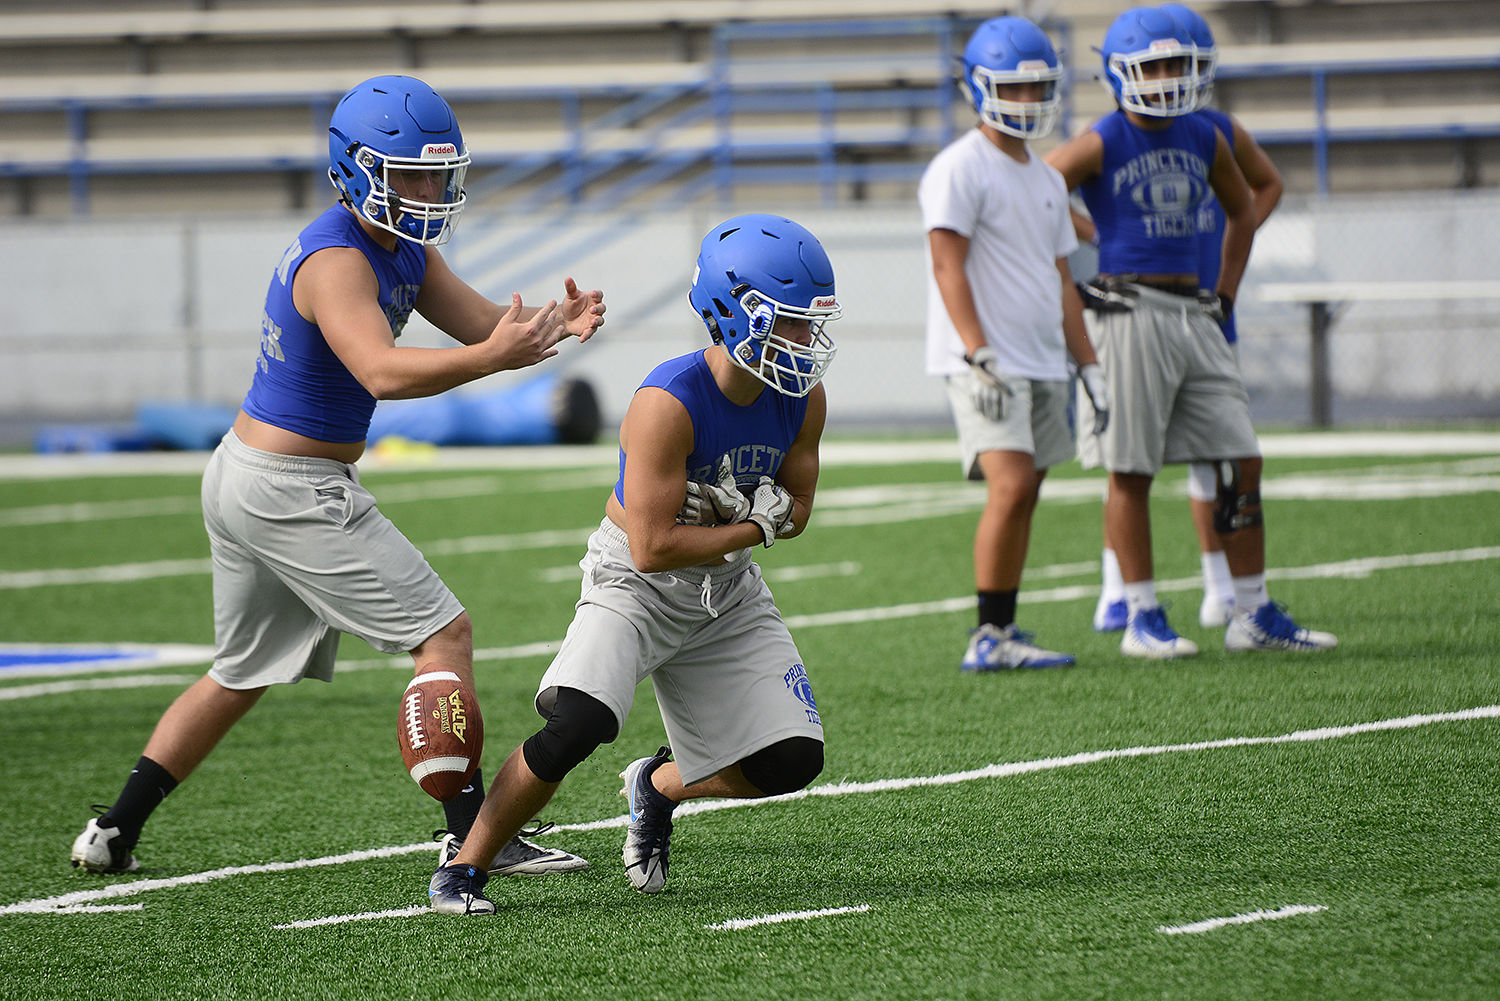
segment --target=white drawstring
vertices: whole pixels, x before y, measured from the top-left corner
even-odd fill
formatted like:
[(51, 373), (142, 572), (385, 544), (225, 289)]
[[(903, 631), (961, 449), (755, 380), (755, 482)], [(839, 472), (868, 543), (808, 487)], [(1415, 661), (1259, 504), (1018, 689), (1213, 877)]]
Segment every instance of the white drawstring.
[(709, 614), (713, 618), (717, 618), (719, 613), (712, 607), (712, 576), (706, 573), (703, 578), (700, 594), (700, 601), (702, 606)]

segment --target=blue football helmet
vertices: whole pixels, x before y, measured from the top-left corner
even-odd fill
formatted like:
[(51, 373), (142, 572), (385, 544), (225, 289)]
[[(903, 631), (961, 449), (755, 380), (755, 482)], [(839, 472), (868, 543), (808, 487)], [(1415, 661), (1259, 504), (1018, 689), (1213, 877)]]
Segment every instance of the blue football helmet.
[[(1196, 47), (1186, 25), (1159, 8), (1141, 7), (1125, 12), (1116, 19), (1107, 32), (1101, 50), (1105, 82), (1122, 109), (1151, 117), (1176, 117), (1196, 111), (1198, 89)], [(1147, 65), (1164, 60), (1181, 60), (1181, 67), (1174, 75), (1163, 77), (1147, 70)]]
[(804, 227), (788, 219), (767, 213), (736, 216), (711, 229), (702, 242), (688, 299), (716, 343), (722, 343), (732, 361), (780, 393), (796, 397), (806, 396), (823, 377), (836, 352), (836, 346), (825, 330), (825, 324), (841, 316), (831, 263), (820, 242)]
[[(1063, 71), (1058, 57), (1047, 35), (1033, 23), (1021, 17), (997, 17), (984, 22), (972, 34), (964, 51), (962, 89), (984, 122), (1004, 133), (1026, 139), (1036, 139), (1048, 135), (1055, 127), (1061, 107), (1059, 84)], [(1043, 100), (1022, 102), (1001, 98), (999, 88), (1004, 84), (1040, 82), (1045, 90)]]
[[(336, 105), (329, 124), (330, 180), (361, 218), (406, 240), (420, 244), (443, 244), (449, 239), (466, 200), (463, 183), (470, 158), (455, 117), (447, 103), (430, 86), (411, 76), (381, 76), (365, 81), (349, 91)], [(414, 178), (438, 198), (434, 201), (401, 196), (392, 180), (406, 188)]]
[(1199, 14), (1182, 3), (1164, 3), (1158, 8), (1178, 20), (1187, 28), (1196, 48), (1197, 70), (1197, 97), (1196, 106), (1200, 108), (1207, 106), (1211, 100), (1218, 55), (1215, 40), (1209, 23)]

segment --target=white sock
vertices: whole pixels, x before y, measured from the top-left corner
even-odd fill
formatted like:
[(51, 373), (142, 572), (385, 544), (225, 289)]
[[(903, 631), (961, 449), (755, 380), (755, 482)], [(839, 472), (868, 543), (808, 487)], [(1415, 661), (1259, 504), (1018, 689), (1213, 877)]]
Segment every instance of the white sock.
[(1233, 577), (1233, 589), (1237, 610), (1253, 613), (1269, 600), (1264, 571), (1262, 573)]
[(1222, 602), (1234, 596), (1233, 582), (1225, 553), (1221, 550), (1201, 553), (1204, 599)]
[(1124, 583), (1121, 573), (1116, 553), (1113, 549), (1107, 547), (1102, 550), (1101, 565), (1101, 601), (1106, 603), (1121, 600), (1124, 596)]
[(1132, 615), (1139, 611), (1154, 609), (1159, 605), (1154, 586), (1154, 579), (1148, 579), (1143, 581), (1123, 583), (1123, 588), (1128, 610)]

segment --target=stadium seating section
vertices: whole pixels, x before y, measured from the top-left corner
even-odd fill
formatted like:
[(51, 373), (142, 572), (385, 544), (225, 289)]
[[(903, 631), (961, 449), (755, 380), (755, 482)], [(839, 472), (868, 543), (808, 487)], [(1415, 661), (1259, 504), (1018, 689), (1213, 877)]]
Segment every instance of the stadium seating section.
[[(470, 191), (480, 205), (505, 209), (753, 199), (766, 189), (793, 186), (827, 202), (908, 197), (931, 153), (973, 119), (951, 87), (951, 61), (970, 29), (998, 5), (954, 0), (599, 0), (591, 2), (320, 0), (98, 0), (58, 5), (40, 0), (9, 0), (0, 16), (0, 216), (302, 209), (325, 199), (326, 119), (333, 100), (354, 82), (377, 73), (406, 72), (425, 78), (454, 104), (475, 159)], [(1500, 182), (1500, 3), (1482, 0), (1215, 0), (1195, 5), (1213, 24), (1222, 50), (1217, 99), (1270, 148), (1292, 191), (1355, 191), (1492, 186)], [(1073, 69), (1063, 131), (1076, 132), (1110, 107), (1092, 47), (1125, 2), (1071, 0), (1028, 5), (1045, 20)]]

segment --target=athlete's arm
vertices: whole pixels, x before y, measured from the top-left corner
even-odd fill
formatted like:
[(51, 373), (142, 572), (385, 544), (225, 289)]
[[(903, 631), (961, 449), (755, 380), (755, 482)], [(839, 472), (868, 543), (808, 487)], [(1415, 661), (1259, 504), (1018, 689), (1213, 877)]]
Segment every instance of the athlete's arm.
[(1080, 244), (1096, 244), (1098, 239), (1098, 228), (1090, 217), (1078, 211), (1076, 207), (1070, 205), (1069, 209), (1071, 223), (1076, 237)]
[(1263, 224), (1279, 203), (1283, 193), (1284, 187), (1281, 175), (1268, 155), (1238, 120), (1230, 116), (1234, 137), (1234, 157), (1252, 191), (1256, 228)]
[(489, 336), (478, 343), (447, 349), (397, 347), (386, 315), (379, 304), (377, 280), (362, 252), (351, 248), (327, 248), (313, 252), (297, 271), (292, 290), (295, 307), (304, 318), (318, 325), (329, 346), (358, 381), (378, 400), (431, 396), (495, 372), (526, 367), (556, 354), (555, 344), (565, 335), (555, 302), (533, 313), (529, 321), (519, 318), (524, 308), (517, 294), (509, 310), (500, 315)]
[(1103, 139), (1095, 129), (1089, 129), (1050, 151), (1043, 159), (1060, 172), (1070, 192), (1097, 175), (1102, 171), (1104, 150)]
[(1061, 283), (1063, 316), (1062, 328), (1067, 351), (1079, 367), (1097, 363), (1096, 353), (1088, 335), (1084, 319), (1082, 301), (1072, 276), (1067, 257), (1058, 257), (1056, 261)]
[(1216, 150), (1209, 178), (1209, 182), (1226, 216), (1220, 272), (1215, 292), (1234, 299), (1247, 262), (1256, 226), (1255, 207), (1252, 191), (1229, 149), (1227, 139), (1215, 130)]
[(785, 455), (776, 476), (777, 483), (793, 496), (792, 529), (777, 536), (783, 538), (796, 536), (804, 530), (810, 518), (819, 472), (819, 444), (826, 420), (826, 394), (821, 382), (808, 395), (808, 404), (801, 429)]
[[(490, 301), (457, 276), (436, 248), (426, 248), (426, 273), (415, 306), (421, 315), (460, 343), (474, 345), (488, 339), (508, 308)], [(605, 309), (602, 291), (581, 292), (571, 277), (564, 281), (565, 298), (560, 302), (560, 312), (568, 333), (585, 342), (602, 323)], [(541, 307), (523, 307), (518, 318), (522, 323), (532, 321)]]
[(734, 551), (763, 543), (762, 529), (752, 521), (712, 527), (677, 524), (676, 517), (686, 497), (686, 464), (693, 445), (693, 424), (683, 404), (664, 389), (646, 386), (635, 393), (621, 426), (620, 439), (625, 455), (623, 480), (626, 503), (622, 513), (612, 491), (606, 506), (614, 520), (623, 519), (633, 561), (641, 572), (661, 572), (710, 562)]
[(963, 343), (966, 355), (971, 356), (988, 343), (979, 320), (965, 266), (971, 240), (955, 231), (942, 228), (933, 228), (928, 234), (934, 277), (946, 310)]

